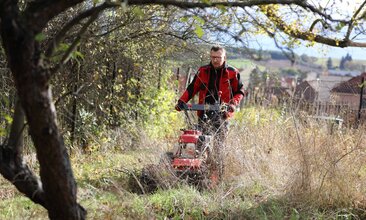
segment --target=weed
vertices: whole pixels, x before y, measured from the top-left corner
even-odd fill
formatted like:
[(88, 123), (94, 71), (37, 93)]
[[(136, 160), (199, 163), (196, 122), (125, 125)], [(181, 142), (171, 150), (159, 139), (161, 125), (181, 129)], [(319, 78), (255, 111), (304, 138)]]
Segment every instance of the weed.
[[(182, 185), (158, 191), (153, 194), (135, 194), (130, 183), (132, 174), (138, 177), (142, 168), (157, 163), (164, 152), (172, 148), (175, 141), (171, 138), (155, 139), (142, 132), (142, 137), (133, 143), (127, 141), (128, 137), (117, 130), (103, 134), (107, 141), (98, 143), (98, 150), (85, 153), (74, 151), (71, 157), (74, 172), (78, 185), (78, 199), (88, 211), (88, 219), (259, 219), (365, 219), (366, 194), (366, 154), (364, 129), (347, 129), (329, 133), (325, 124), (305, 116), (287, 115), (276, 109), (247, 108), (237, 114), (236, 120), (231, 122), (231, 128), (225, 143), (225, 173), (223, 182), (214, 190), (198, 191), (190, 186)], [(0, 183), (1, 188), (0, 219), (20, 219), (24, 218), (47, 219), (47, 214), (45, 210), (19, 194), (10, 183), (1, 178)], [(37, 171), (38, 167), (33, 151), (29, 151), (25, 156), (28, 165)], [(129, 146), (135, 144), (139, 146), (133, 147)]]

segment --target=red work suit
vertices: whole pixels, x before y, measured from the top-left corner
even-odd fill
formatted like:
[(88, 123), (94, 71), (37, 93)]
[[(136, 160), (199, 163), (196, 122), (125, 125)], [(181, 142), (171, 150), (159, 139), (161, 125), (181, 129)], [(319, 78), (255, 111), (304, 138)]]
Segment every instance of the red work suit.
[[(198, 104), (215, 104), (215, 102), (219, 101), (219, 103), (233, 104), (237, 107), (245, 94), (245, 91), (243, 85), (240, 79), (240, 75), (237, 69), (233, 67), (229, 66), (225, 63), (221, 69), (215, 70), (211, 63), (208, 65), (200, 67), (198, 71), (193, 80), (180, 98), (180, 100), (186, 103), (199, 92), (199, 99)], [(199, 110), (198, 116), (202, 117), (203, 112)], [(228, 115), (230, 118), (233, 114), (233, 112), (229, 112)]]

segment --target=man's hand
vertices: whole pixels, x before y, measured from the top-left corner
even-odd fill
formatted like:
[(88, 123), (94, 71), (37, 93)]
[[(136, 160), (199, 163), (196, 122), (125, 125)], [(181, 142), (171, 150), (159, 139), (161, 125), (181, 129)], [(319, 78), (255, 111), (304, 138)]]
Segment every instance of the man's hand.
[(224, 111), (223, 118), (225, 120), (232, 116), (235, 111), (236, 107), (234, 104), (228, 104), (227, 106), (227, 110), (225, 113)]
[(188, 108), (187, 104), (183, 101), (182, 100), (178, 100), (178, 102), (175, 107), (176, 110), (179, 111), (184, 110)]
[(228, 112), (232, 112), (231, 113), (235, 112), (236, 108), (237, 107), (233, 104), (229, 104), (228, 107)]

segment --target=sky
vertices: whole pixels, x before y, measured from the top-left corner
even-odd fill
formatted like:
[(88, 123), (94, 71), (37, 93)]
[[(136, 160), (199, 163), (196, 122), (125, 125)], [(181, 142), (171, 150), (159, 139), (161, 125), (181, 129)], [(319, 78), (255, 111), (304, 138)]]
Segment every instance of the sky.
[(318, 45), (311, 48), (303, 47), (299, 48), (294, 51), (300, 55), (305, 54), (318, 57), (324, 57), (328, 58), (329, 57), (334, 58), (338, 58), (345, 57), (348, 52), (351, 55), (354, 60), (365, 60), (366, 62), (366, 48), (358, 48), (354, 47), (342, 48), (333, 47), (322, 45)]
[[(307, 43), (303, 42), (302, 46), (294, 50), (298, 55), (306, 54), (310, 56), (313, 56), (321, 58), (336, 58), (340, 59), (342, 57), (346, 56), (347, 52), (351, 55), (353, 59), (358, 60), (366, 60), (366, 48), (348, 47), (346, 48), (332, 47), (325, 45), (320, 44), (316, 44), (311, 47), (306, 47)], [(341, 18), (342, 16), (337, 17), (337, 13), (350, 16), (360, 6), (363, 1), (359, 0), (335, 0), (334, 2), (340, 10), (336, 10), (338, 11), (332, 15), (335, 18)], [(272, 39), (266, 37), (261, 39), (261, 45), (263, 49), (272, 50), (278, 50), (275, 45)], [(314, 5), (321, 5), (324, 7), (329, 6), (334, 0), (308, 0)]]
[[(325, 57), (340, 58), (348, 53), (352, 56), (353, 59), (362, 60), (366, 60), (366, 48), (360, 48), (352, 47), (344, 48), (332, 47), (318, 44), (312, 48), (302, 47), (295, 51), (300, 54), (304, 53), (310, 55), (314, 55), (315, 51), (318, 57)], [(354, 12), (362, 4), (363, 0), (336, 0), (335, 3), (339, 9), (338, 13), (345, 15), (351, 16)], [(315, 5), (319, 4), (325, 7), (329, 6), (333, 1), (327, 0), (308, 0)], [(332, 15), (334, 18), (338, 18), (336, 12)], [(339, 16), (340, 19), (344, 16)]]
[[(299, 55), (306, 54), (310, 56), (312, 56), (320, 58), (336, 58), (340, 59), (341, 57), (345, 57), (348, 52), (351, 55), (354, 60), (365, 60), (365, 65), (366, 63), (366, 48), (349, 47), (345, 48), (333, 47), (325, 45), (319, 44), (315, 44), (314, 46), (310, 47), (306, 47), (307, 43), (305, 42), (304, 41), (301, 47), (295, 49), (294, 52)], [(260, 42), (261, 46), (264, 50), (279, 50), (275, 45), (275, 44), (272, 39), (266, 36), (266, 37), (261, 38)]]

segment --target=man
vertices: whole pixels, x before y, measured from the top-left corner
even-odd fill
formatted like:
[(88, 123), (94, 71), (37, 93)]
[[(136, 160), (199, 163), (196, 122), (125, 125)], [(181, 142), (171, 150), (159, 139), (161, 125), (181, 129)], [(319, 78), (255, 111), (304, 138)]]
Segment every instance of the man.
[(210, 134), (214, 136), (214, 143), (212, 159), (211, 168), (212, 173), (211, 178), (212, 181), (217, 181), (217, 171), (218, 173), (218, 178), (221, 179), (223, 174), (223, 165), (222, 144), (226, 136), (227, 130), (227, 119), (233, 116), (235, 109), (239, 104), (245, 93), (243, 85), (240, 79), (240, 75), (237, 69), (226, 64), (226, 50), (220, 46), (213, 46), (210, 51), (210, 64), (205, 66), (200, 67), (193, 80), (178, 101), (178, 103), (175, 108), (179, 111), (185, 108), (187, 102), (199, 92), (199, 99), (198, 104), (223, 104), (228, 106), (228, 111), (223, 113), (219, 113), (216, 111), (198, 111), (199, 124), (204, 134)]

